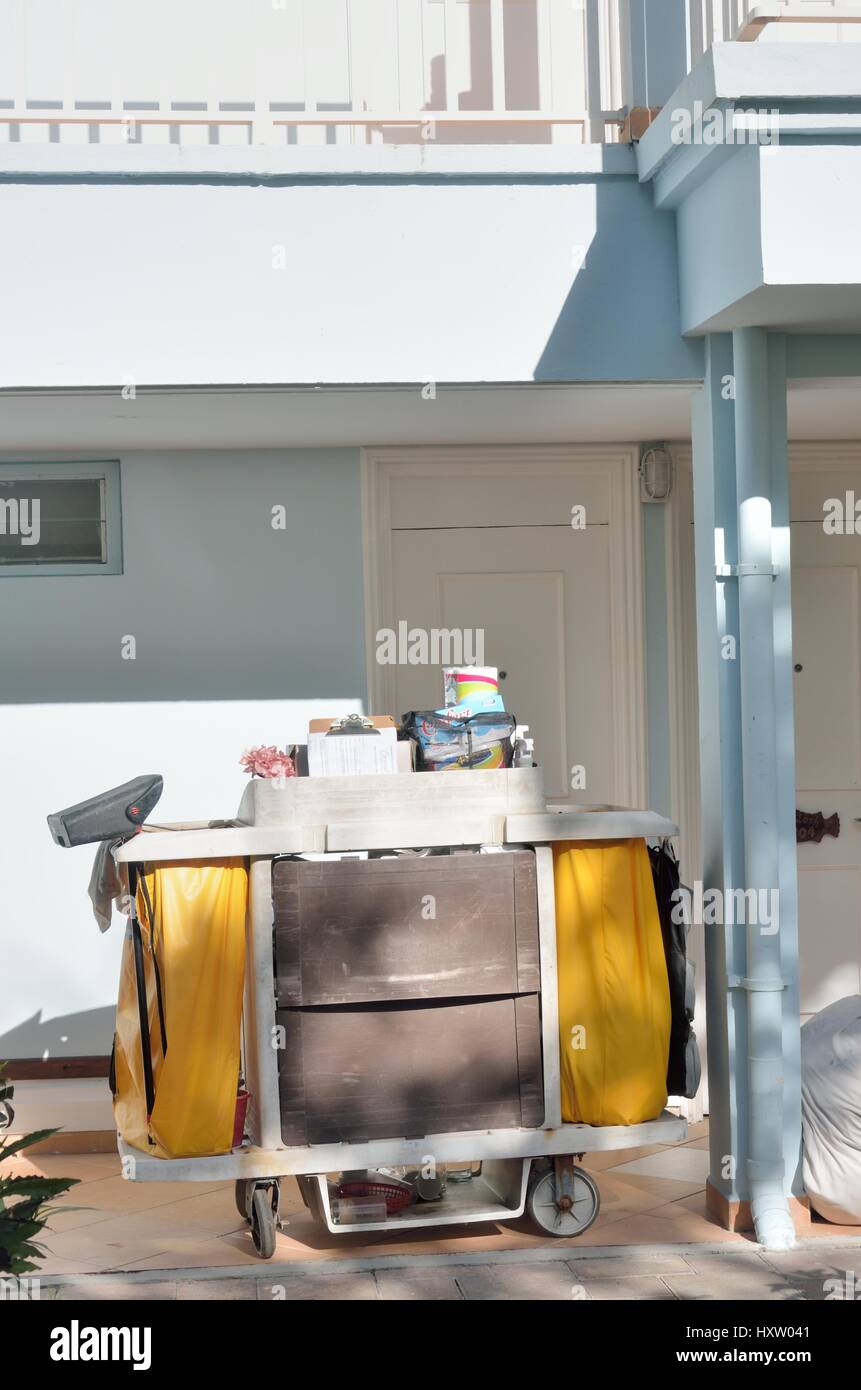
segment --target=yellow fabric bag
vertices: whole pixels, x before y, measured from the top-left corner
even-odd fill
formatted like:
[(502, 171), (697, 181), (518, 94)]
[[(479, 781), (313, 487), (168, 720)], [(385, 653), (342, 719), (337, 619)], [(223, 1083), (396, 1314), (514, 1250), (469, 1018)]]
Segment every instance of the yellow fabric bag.
[(243, 860), (217, 860), (198, 865), (181, 862), (151, 866), (140, 874), (136, 895), (137, 913), (141, 930), (155, 1102), (149, 1118), (147, 1114), (133, 937), (129, 924), (122, 954), (114, 1052), (114, 1113), (119, 1132), (128, 1143), (160, 1158), (225, 1153), (231, 1149), (240, 1063), (240, 1038), (246, 946), (247, 869)]
[(559, 843), (554, 848), (557, 936), (562, 1120), (599, 1125), (629, 1125), (657, 1117), (667, 1102), (666, 1082), (671, 1016), (668, 978), (651, 868), (644, 840)]

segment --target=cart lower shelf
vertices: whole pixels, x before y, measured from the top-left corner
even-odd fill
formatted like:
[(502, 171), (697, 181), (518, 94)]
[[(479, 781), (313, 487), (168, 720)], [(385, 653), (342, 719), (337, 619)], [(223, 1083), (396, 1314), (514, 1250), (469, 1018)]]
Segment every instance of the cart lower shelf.
[(435, 1201), (416, 1201), (401, 1210), (391, 1213), (383, 1220), (362, 1220), (342, 1225), (334, 1218), (325, 1175), (318, 1175), (307, 1180), (311, 1195), (305, 1198), (313, 1214), (334, 1234), (393, 1231), (516, 1219), (523, 1215), (526, 1205), (530, 1160), (498, 1160), (482, 1164), (482, 1172), (461, 1183), (449, 1180), (444, 1197)]

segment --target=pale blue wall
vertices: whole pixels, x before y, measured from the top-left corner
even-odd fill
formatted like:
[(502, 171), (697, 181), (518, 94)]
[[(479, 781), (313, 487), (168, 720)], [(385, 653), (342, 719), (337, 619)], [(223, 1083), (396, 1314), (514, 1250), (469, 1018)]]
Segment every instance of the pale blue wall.
[(681, 321), (685, 331), (695, 330), (728, 305), (756, 290), (763, 280), (760, 196), (760, 148), (752, 146), (733, 148), (713, 174), (692, 191), (678, 209), (679, 279), (681, 298)]
[(646, 677), (648, 724), (648, 779), (650, 808), (672, 818), (670, 775), (670, 742), (668, 694), (668, 651), (665, 506), (645, 503), (642, 507), (644, 547), (644, 578), (646, 621)]
[[(67, 578), (0, 578), (1, 703), (139, 700), (276, 699), (350, 695), (365, 691), (359, 450), (315, 450), (134, 453), (121, 458), (124, 559), (123, 575)], [(272, 507), (281, 503), (287, 509), (287, 530), (272, 530)], [(121, 637), (136, 637), (136, 660), (121, 659)]]

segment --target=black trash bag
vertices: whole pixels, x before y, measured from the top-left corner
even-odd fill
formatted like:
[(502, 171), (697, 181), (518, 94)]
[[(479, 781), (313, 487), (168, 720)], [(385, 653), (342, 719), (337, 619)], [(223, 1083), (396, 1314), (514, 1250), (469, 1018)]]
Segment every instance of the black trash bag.
[(686, 941), (688, 926), (684, 905), (685, 890), (680, 887), (678, 859), (667, 841), (649, 849), (668, 975), (671, 1007), (671, 1025), (667, 1077), (667, 1094), (688, 1098), (695, 1097), (700, 1084), (701, 1066), (693, 1023), (695, 1003), (694, 966), (687, 958)]

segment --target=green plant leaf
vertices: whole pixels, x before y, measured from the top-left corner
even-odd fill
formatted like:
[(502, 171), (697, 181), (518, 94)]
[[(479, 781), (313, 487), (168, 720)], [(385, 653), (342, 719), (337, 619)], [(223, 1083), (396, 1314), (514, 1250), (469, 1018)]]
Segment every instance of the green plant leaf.
[[(80, 1180), (44, 1176), (38, 1173), (16, 1175), (6, 1178), (0, 1175), (0, 1273), (24, 1274), (38, 1269), (37, 1259), (44, 1256), (44, 1250), (34, 1239), (43, 1229), (52, 1212), (60, 1209), (46, 1206), (46, 1202), (69, 1191)], [(0, 1143), (0, 1163), (58, 1133), (55, 1127), (34, 1132)], [(12, 1093), (11, 1084), (0, 1076), (0, 1098), (9, 1099)], [(0, 1063), (0, 1075), (8, 1064)]]
[(0, 1179), (0, 1198), (15, 1198), (34, 1197), (44, 1201), (61, 1195), (78, 1183), (80, 1179), (70, 1179), (50, 1178), (39, 1175), (23, 1175), (7, 1179)]

